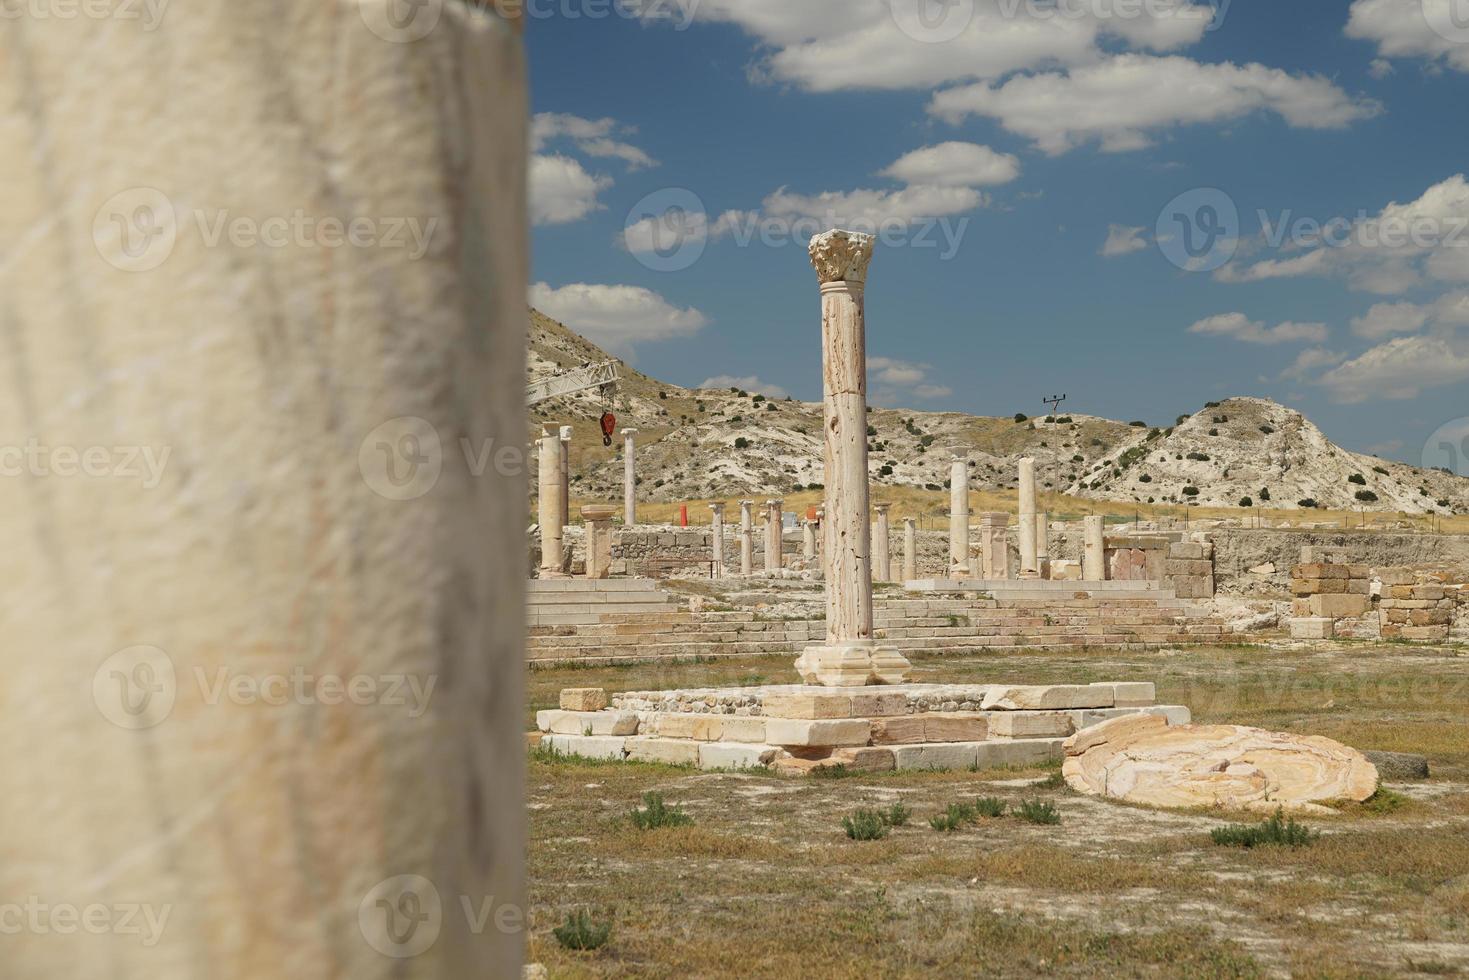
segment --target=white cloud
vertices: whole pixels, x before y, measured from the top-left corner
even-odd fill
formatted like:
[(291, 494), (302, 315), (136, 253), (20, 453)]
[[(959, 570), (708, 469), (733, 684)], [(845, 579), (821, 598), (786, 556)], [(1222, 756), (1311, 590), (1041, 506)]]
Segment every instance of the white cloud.
[(635, 343), (688, 336), (698, 332), (708, 321), (704, 314), (695, 308), (678, 308), (658, 294), (642, 287), (577, 283), (555, 288), (544, 282), (532, 284), (529, 291), (530, 304), (543, 313), (571, 328), (609, 351), (625, 355)]
[(1381, 58), (1404, 57), (1421, 58), (1435, 64), (1443, 64), (1460, 71), (1469, 72), (1469, 28), (1462, 25), (1462, 12), (1456, 15), (1455, 0), (1354, 0), (1345, 34), (1356, 39), (1376, 42)]
[(1160, 51), (1175, 50), (1201, 40), (1214, 14), (1210, 4), (1188, 2), (1125, 4), (1072, 2), (1062, 6), (1006, 0), (964, 0), (942, 6), (931, 0), (699, 0), (693, 11), (696, 20), (734, 23), (768, 46), (754, 70), (755, 77), (794, 84), (809, 90), (930, 88), (956, 81), (997, 78), (1019, 70), (1093, 62), (1105, 48), (1123, 47)]
[(645, 218), (626, 227), (620, 237), (621, 245), (634, 254), (662, 253), (667, 254), (686, 244), (693, 244), (721, 237), (734, 231), (749, 221), (758, 220), (758, 214), (751, 212), (727, 211), (711, 223), (704, 212), (677, 209)]
[(1381, 340), (1395, 335), (1416, 333), (1422, 329), (1427, 321), (1429, 313), (1425, 308), (1411, 302), (1374, 304), (1365, 315), (1352, 320), (1352, 332), (1358, 336), (1370, 339)]
[(767, 216), (790, 221), (808, 221), (823, 227), (843, 227), (858, 230), (871, 230), (895, 224), (908, 224), (930, 218), (939, 218), (968, 212), (985, 204), (987, 199), (981, 191), (966, 187), (915, 186), (894, 190), (857, 190), (845, 192), (825, 192), (813, 195), (793, 194), (782, 187), (764, 200), (764, 212)]
[(1382, 58), (1378, 58), (1371, 61), (1369, 68), (1369, 73), (1374, 79), (1381, 80), (1387, 78), (1395, 73), (1395, 69), (1391, 61)]
[(1270, 345), (1298, 342), (1322, 343), (1327, 339), (1329, 332), (1326, 324), (1286, 322), (1267, 328), (1262, 322), (1249, 320), (1244, 314), (1235, 312), (1213, 316), (1197, 322), (1188, 328), (1189, 332), (1195, 334), (1226, 337), (1248, 343)]
[(1109, 228), (1108, 236), (1101, 249), (1099, 254), (1107, 258), (1122, 256), (1146, 249), (1148, 245), (1145, 235), (1145, 227), (1134, 227), (1111, 224)]
[(1297, 234), (1302, 216), (1281, 216), (1274, 234), (1280, 237), (1282, 248), (1307, 248), (1304, 253), (1288, 258), (1224, 266), (1215, 274), (1220, 281), (1243, 282), (1314, 275), (1341, 275), (1353, 289), (1388, 295), (1402, 293), (1427, 281), (1469, 282), (1469, 183), (1461, 173), (1428, 188), (1418, 199), (1402, 204), (1391, 202), (1378, 215), (1362, 215), (1353, 220), (1341, 218), (1331, 222), (1312, 221), (1311, 234)]
[(984, 145), (952, 141), (915, 150), (907, 154), (879, 173), (909, 185), (922, 185), (948, 187), (974, 187), (1005, 184), (1015, 180), (1020, 175), (1020, 165), (1016, 156), (1000, 153)]
[(627, 163), (630, 169), (639, 169), (656, 166), (657, 162), (644, 151), (631, 144), (612, 138), (617, 135), (629, 135), (637, 131), (633, 127), (621, 125), (614, 119), (589, 120), (575, 115), (560, 113), (537, 113), (532, 120), (531, 137), (533, 152), (540, 152), (548, 142), (562, 138), (570, 139), (580, 151), (590, 156), (618, 158)]
[(561, 155), (535, 155), (530, 161), (529, 184), (530, 210), (533, 223), (542, 225), (566, 223), (579, 220), (601, 207), (597, 199), (599, 192), (611, 186), (612, 179), (589, 174), (577, 160)]
[(1179, 125), (1231, 121), (1259, 111), (1274, 112), (1295, 128), (1339, 128), (1382, 111), (1375, 101), (1353, 98), (1325, 77), (1290, 73), (1258, 64), (1203, 64), (1184, 57), (1125, 54), (1063, 72), (1014, 76), (996, 87), (984, 82), (937, 92), (928, 111), (956, 125), (973, 114), (993, 118), (1009, 131), (1031, 138), (1041, 150), (1054, 156), (1095, 139), (1104, 151), (1121, 152), (1151, 145), (1150, 131)]
[(1469, 345), (1453, 337), (1421, 335), (1395, 338), (1326, 373), (1316, 382), (1328, 389), (1335, 401), (1346, 403), (1358, 403), (1378, 398), (1401, 400), (1416, 398), (1422, 389), (1469, 381)]
[(954, 394), (950, 387), (933, 382), (928, 376), (932, 365), (909, 362), (880, 356), (868, 358), (867, 363), (869, 383), (872, 387), (870, 398), (874, 403), (895, 404), (911, 398), (923, 400), (936, 400), (946, 398)]
[(739, 377), (727, 375), (721, 375), (706, 379), (697, 387), (701, 389), (725, 389), (734, 388), (752, 393), (761, 394), (773, 399), (783, 399), (789, 396), (788, 391), (781, 386), (764, 382), (755, 376), (747, 376)]
[(1322, 368), (1338, 365), (1347, 359), (1345, 354), (1314, 346), (1300, 352), (1294, 362), (1281, 373), (1278, 380), (1302, 380), (1308, 375)]

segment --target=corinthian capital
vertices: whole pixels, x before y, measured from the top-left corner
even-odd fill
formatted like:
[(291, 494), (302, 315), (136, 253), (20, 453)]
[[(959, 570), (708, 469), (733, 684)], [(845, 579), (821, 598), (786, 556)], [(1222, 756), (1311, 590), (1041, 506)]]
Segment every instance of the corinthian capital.
[(813, 237), (809, 247), (812, 263), (816, 269), (821, 284), (844, 281), (851, 282), (865, 282), (868, 266), (873, 253), (874, 238), (870, 235), (839, 230), (834, 230)]

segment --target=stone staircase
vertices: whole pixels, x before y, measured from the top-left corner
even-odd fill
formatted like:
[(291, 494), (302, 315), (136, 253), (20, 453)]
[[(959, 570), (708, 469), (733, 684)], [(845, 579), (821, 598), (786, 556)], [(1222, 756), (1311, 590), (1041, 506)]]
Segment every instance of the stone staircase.
[(660, 589), (655, 581), (644, 579), (548, 579), (527, 581), (527, 624), (534, 633), (537, 629), (551, 627), (584, 627), (600, 623), (608, 616), (652, 616), (677, 613), (681, 607), (676, 597)]
[[(878, 599), (873, 606), (876, 638), (906, 652), (941, 652), (959, 655), (1016, 647), (1140, 649), (1221, 641), (1228, 628), (1200, 607), (1156, 590), (1144, 594), (1075, 593), (1040, 597), (994, 598), (941, 597)], [(649, 613), (630, 611), (605, 614), (592, 623), (568, 624), (532, 621), (527, 645), (530, 662), (599, 662), (730, 657), (786, 654), (794, 656), (804, 647), (825, 638), (825, 621), (811, 618), (773, 619), (748, 610), (716, 612), (664, 611)]]

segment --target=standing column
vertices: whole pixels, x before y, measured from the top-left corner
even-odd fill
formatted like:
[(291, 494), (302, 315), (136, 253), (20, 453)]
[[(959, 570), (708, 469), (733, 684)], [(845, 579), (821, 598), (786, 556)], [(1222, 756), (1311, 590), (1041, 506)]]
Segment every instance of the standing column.
[(833, 230), (813, 238), (809, 250), (820, 281), (822, 311), (825, 513), (823, 525), (827, 633), (825, 645), (806, 649), (795, 664), (805, 683), (829, 686), (859, 686), (871, 683), (902, 683), (912, 668), (893, 648), (878, 647), (873, 638), (868, 475), (864, 286), (873, 247), (872, 236)]
[(905, 518), (904, 541), (903, 581), (907, 582), (916, 580), (917, 576), (916, 559), (916, 520), (912, 518)]
[(709, 504), (712, 514), (712, 555), (711, 578), (720, 579), (724, 577), (724, 504), (719, 502)]
[(538, 513), (541, 541), (540, 578), (559, 578), (564, 571), (562, 518), (564, 495), (561, 466), (562, 456), (562, 443), (554, 426), (547, 426), (540, 442)]
[(741, 509), (741, 574), (747, 576), (753, 574), (753, 501), (743, 499), (740, 503)]
[(624, 440), (624, 526), (633, 527), (636, 523), (635, 437), (637, 429), (622, 429)]
[(770, 572), (778, 572), (783, 567), (782, 556), (782, 544), (783, 536), (782, 517), (783, 499), (767, 500), (767, 520), (765, 534), (765, 571)]
[(1087, 581), (1106, 581), (1105, 552), (1104, 517), (1099, 515), (1084, 517), (1083, 572), (1083, 579)]
[(1050, 566), (1048, 546), (1049, 542), (1049, 515), (1045, 512), (1038, 512), (1035, 516), (1035, 541), (1037, 558), (1036, 563), (1038, 573), (1042, 579), (1049, 579), (1049, 566)]
[(1036, 511), (1035, 460), (1027, 457), (1019, 461), (1018, 517), (1019, 521), (1020, 578), (1025, 579), (1037, 578), (1039, 574), (1037, 558), (1035, 515)]
[(563, 528), (569, 525), (569, 509), (570, 493), (569, 489), (570, 469), (569, 452), (573, 430), (569, 425), (559, 427), (559, 433), (561, 457), (560, 461), (561, 475), (560, 521)]
[(890, 556), (889, 510), (892, 504), (880, 503), (876, 505), (877, 517), (876, 536), (873, 543), (874, 563), (874, 575), (877, 581), (892, 582), (892, 570)]
[(966, 460), (956, 452), (951, 468), (950, 547), (949, 577), (955, 579), (968, 579), (970, 570), (969, 557), (970, 546), (969, 533), (969, 471)]
[[(502, 5), (364, 3), (312, 7), (242, 2), (174, 12), (157, 29), (47, 4), (7, 5), (1, 43), (0, 280), (6, 383), (0, 387), (0, 433), (79, 451), (87, 477), (31, 465), (0, 479), (1, 744), (15, 746), (0, 770), (0, 975), (10, 976), (243, 980), (275, 976), (396, 980), (519, 976), (525, 940), (524, 656), (526, 476), (506, 466), (471, 474), (458, 449), (526, 443), (527, 114), (522, 24)], [(312, 216), (370, 230), (328, 242), (311, 231), (214, 243), (194, 219), (234, 204), (257, 219)], [(373, 234), (391, 217), (415, 220), (422, 250)], [(436, 138), (453, 118), (452, 150)], [(463, 915), (462, 896), (490, 918)]]
[(803, 557), (809, 561), (815, 559), (817, 555), (816, 544), (816, 525), (814, 521), (807, 520), (802, 522), (803, 532)]

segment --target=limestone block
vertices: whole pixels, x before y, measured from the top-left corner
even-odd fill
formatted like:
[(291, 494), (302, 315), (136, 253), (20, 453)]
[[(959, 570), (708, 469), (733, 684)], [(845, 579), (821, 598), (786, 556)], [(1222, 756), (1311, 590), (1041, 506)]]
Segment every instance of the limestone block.
[(993, 715), (989, 725), (990, 737), (998, 739), (1022, 739), (1064, 737), (1073, 734), (1076, 726), (1073, 717), (1067, 712), (998, 712)]
[(1361, 753), (1325, 737), (1288, 734), (1238, 726), (1166, 726), (1160, 718), (1146, 717), (1108, 721), (1066, 740), (1063, 773), (1072, 789), (1091, 795), (1102, 795), (1155, 806), (1185, 808), (1221, 806), (1261, 811), (1333, 812), (1317, 803), (1341, 799), (1363, 801), (1377, 791), (1378, 771)]
[(898, 745), (891, 748), (897, 770), (967, 770), (977, 766), (979, 745), (986, 743), (965, 742), (961, 743), (934, 743), (918, 745)]
[(772, 744), (787, 746), (865, 746), (871, 738), (871, 722), (865, 719), (819, 720), (768, 718), (766, 724), (766, 739)]
[(559, 705), (561, 709), (568, 711), (600, 711), (608, 706), (608, 696), (606, 690), (601, 688), (572, 688), (561, 690), (559, 698)]
[(1349, 577), (1346, 566), (1326, 563), (1311, 563), (1296, 566), (1292, 573), (1292, 578), (1321, 580), (1334, 579), (1345, 579)]
[(1404, 639), (1426, 641), (1439, 641), (1448, 639), (1449, 628), (1445, 626), (1410, 626), (1401, 627), (1401, 635)]
[(1042, 686), (991, 687), (987, 692), (981, 706), (987, 710), (1053, 710), (1087, 708), (1107, 708), (1115, 706), (1115, 693), (1110, 685), (1054, 685)]
[(922, 714), (904, 716), (887, 718), (876, 718), (871, 720), (871, 740), (874, 745), (916, 744), (926, 742), (926, 716)]
[(1331, 594), (1319, 594), (1310, 597), (1308, 601), (1312, 617), (1339, 618), (1354, 618), (1363, 615), (1370, 609), (1371, 601), (1367, 595)]
[(1202, 543), (1186, 542), (1177, 542), (1170, 545), (1169, 550), (1169, 558), (1174, 559), (1202, 560), (1206, 557), (1205, 547)]
[(1091, 686), (1104, 686), (1112, 689), (1114, 696), (1114, 707), (1120, 708), (1153, 705), (1156, 700), (1156, 685), (1152, 682), (1098, 682)]
[(722, 738), (724, 729), (724, 716), (700, 713), (664, 713), (656, 716), (652, 731), (661, 737), (702, 741), (718, 741)]
[(537, 726), (541, 731), (556, 734), (602, 736), (624, 736), (636, 734), (639, 728), (639, 719), (636, 713), (621, 711), (580, 712), (557, 710), (543, 710), (536, 713)]
[(1416, 574), (1406, 568), (1385, 568), (1376, 570), (1376, 576), (1385, 587), (1390, 586), (1411, 585), (1416, 582)]
[(1292, 595), (1298, 597), (1307, 597), (1316, 593), (1320, 580), (1308, 580), (1296, 578), (1292, 578), (1290, 585)]
[(722, 729), (721, 740), (725, 742), (744, 743), (766, 743), (766, 719), (759, 717), (722, 716)]
[(1304, 640), (1321, 640), (1334, 638), (1335, 632), (1335, 619), (1324, 617), (1298, 617), (1292, 619), (1290, 625), (1292, 639)]
[(1452, 614), (1450, 610), (1444, 609), (1417, 609), (1409, 611), (1409, 624), (1413, 626), (1446, 626), (1452, 624)]
[(621, 761), (624, 757), (627, 739), (622, 737), (569, 735), (552, 734), (544, 737), (541, 744), (556, 754), (571, 755), (593, 759), (605, 759)]
[(626, 739), (626, 747), (629, 761), (635, 761), (676, 765), (698, 765), (701, 749), (706, 743), (652, 736), (636, 736)]
[(1364, 578), (1355, 578), (1347, 580), (1347, 586), (1346, 593), (1352, 595), (1371, 596), (1371, 580)]
[(770, 695), (763, 699), (762, 712), (765, 717), (812, 720), (885, 717), (906, 714), (908, 702), (906, 694), (890, 692), (880, 693), (817, 690), (810, 693)]
[(1042, 765), (1062, 759), (1064, 738), (1035, 738), (1009, 741), (990, 741), (979, 743), (976, 747), (975, 765), (981, 770)]
[(984, 714), (957, 712), (938, 712), (920, 715), (924, 722), (924, 741), (929, 742), (951, 742), (982, 741), (990, 736), (989, 718)]
[(780, 750), (775, 746), (758, 744), (720, 743), (703, 743), (698, 746), (698, 765), (700, 769), (745, 769), (764, 768), (770, 765)]
[(832, 753), (831, 759), (834, 763), (839, 764), (849, 771), (858, 772), (885, 772), (892, 771), (897, 767), (893, 751), (889, 748), (877, 747), (856, 747), (839, 749)]
[(1415, 587), (1413, 598), (1421, 600), (1439, 601), (1445, 598), (1445, 590), (1442, 584), (1422, 584)]

